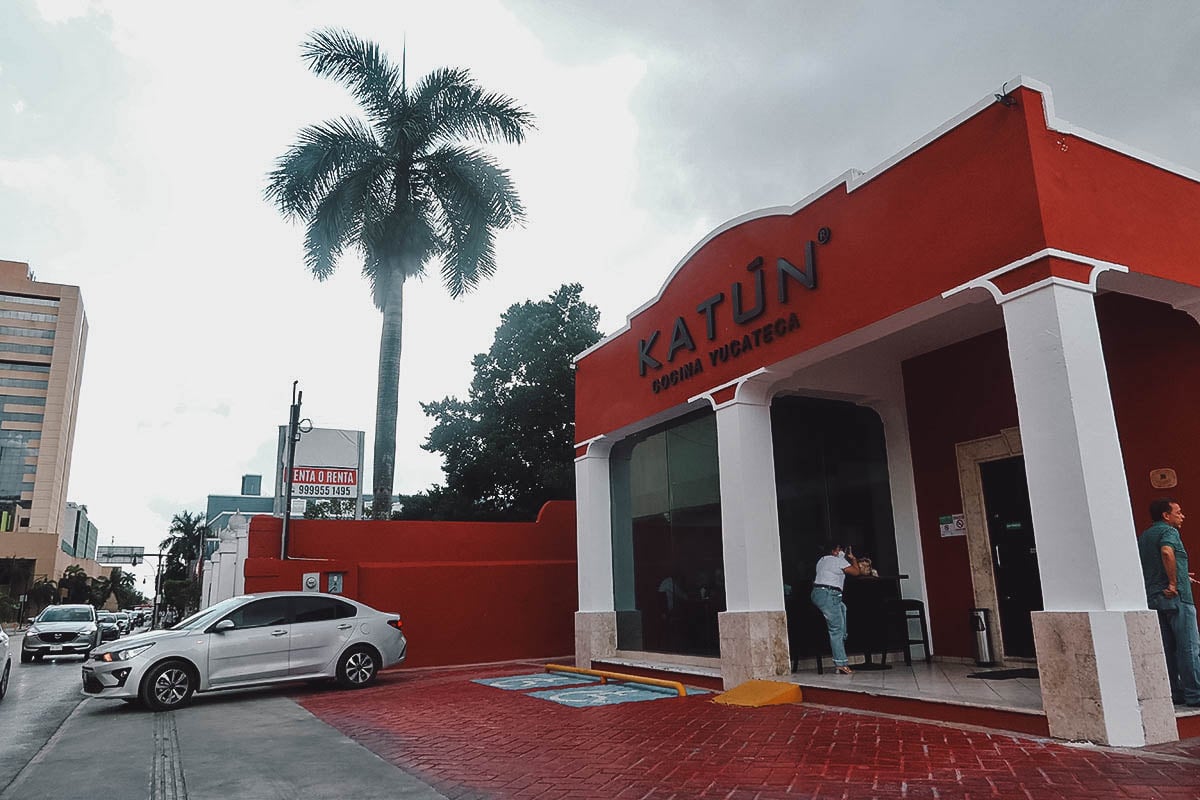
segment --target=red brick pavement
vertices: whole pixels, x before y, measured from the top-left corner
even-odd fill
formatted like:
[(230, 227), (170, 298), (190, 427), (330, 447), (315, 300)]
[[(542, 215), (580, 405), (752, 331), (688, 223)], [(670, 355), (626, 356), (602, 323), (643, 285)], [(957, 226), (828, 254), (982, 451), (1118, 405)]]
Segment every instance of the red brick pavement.
[(375, 687), (357, 692), (316, 692), (299, 695), (297, 700), (317, 716), (450, 798), (618, 798), (721, 798), (728, 800), (784, 798), (898, 798), (1058, 800), (1062, 798), (1161, 798), (1200, 799), (1200, 739), (1139, 752), (1069, 746), (1044, 740), (803, 705), (745, 708), (714, 704), (711, 694), (580, 709), (469, 682), (474, 678), (539, 672), (537, 663), (486, 667), (384, 673)]

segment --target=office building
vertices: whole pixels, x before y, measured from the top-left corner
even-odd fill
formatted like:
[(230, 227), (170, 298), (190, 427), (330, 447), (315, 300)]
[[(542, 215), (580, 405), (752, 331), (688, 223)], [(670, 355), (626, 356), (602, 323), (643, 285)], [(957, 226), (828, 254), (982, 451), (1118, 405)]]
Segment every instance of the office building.
[[(62, 546), (71, 460), (88, 327), (79, 287), (37, 281), (26, 263), (0, 260), (0, 523), (0, 555), (8, 561), (7, 589), (14, 595), (22, 590), (21, 584), (44, 577), (57, 580), (67, 566), (78, 564), (95, 573), (96, 565), (67, 552)], [(81, 546), (88, 548), (86, 533)], [(73, 549), (75, 531), (70, 531)]]

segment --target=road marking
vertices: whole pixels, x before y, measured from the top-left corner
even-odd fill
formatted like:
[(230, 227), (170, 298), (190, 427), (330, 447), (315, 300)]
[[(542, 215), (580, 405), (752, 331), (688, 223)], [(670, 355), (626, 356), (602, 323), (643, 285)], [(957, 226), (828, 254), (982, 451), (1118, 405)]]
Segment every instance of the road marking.
[(150, 800), (187, 800), (187, 791), (183, 773), (181, 755), (173, 712), (155, 712), (154, 717), (154, 749), (150, 791)]

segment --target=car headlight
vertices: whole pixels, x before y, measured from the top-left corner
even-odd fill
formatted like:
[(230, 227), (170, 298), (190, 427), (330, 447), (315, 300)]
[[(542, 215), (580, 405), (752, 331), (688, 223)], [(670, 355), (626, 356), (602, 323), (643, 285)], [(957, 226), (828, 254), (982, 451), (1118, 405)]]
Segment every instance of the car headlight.
[(111, 662), (127, 661), (139, 655), (154, 645), (154, 642), (142, 645), (104, 653), (98, 657), (100, 661)]

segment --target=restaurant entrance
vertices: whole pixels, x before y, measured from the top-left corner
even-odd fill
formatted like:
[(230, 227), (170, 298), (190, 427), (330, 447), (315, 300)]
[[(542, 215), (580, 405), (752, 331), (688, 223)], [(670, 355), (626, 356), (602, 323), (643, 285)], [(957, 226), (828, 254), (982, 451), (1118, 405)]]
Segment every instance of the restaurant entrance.
[(1037, 556), (1023, 455), (979, 464), (982, 482), (988, 534), (990, 543), (1005, 656), (1024, 658), (1035, 658), (1031, 612), (1042, 610), (1043, 606)]
[[(832, 542), (852, 547), (857, 555), (870, 557), (881, 577), (897, 575), (897, 554), (884, 433), (881, 418), (871, 409), (846, 402), (783, 395), (772, 402), (773, 445), (779, 515), (779, 535), (790, 648), (793, 660), (815, 655), (829, 644), (823, 620), (809, 599), (817, 561)], [(849, 651), (867, 653), (882, 614), (878, 592), (852, 592), (847, 589)], [(899, 586), (893, 579), (886, 586), (896, 596)], [(856, 609), (853, 597), (865, 600)]]

